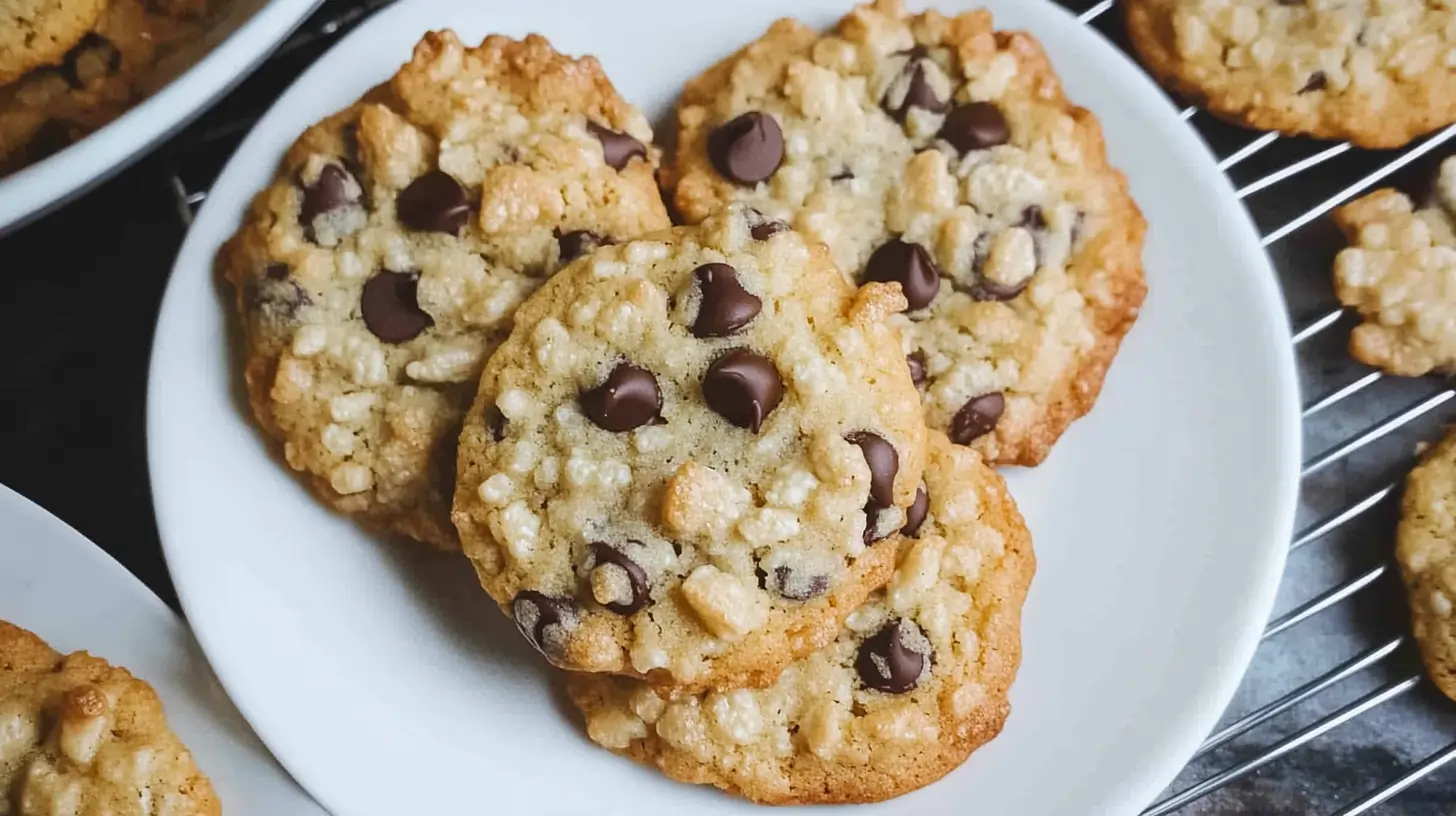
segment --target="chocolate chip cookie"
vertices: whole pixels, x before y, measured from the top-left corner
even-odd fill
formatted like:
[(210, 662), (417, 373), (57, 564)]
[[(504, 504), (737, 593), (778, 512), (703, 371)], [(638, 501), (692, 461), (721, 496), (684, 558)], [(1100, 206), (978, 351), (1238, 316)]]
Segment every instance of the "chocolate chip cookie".
[(643, 114), (618, 96), (595, 59), (561, 56), (539, 35), (517, 41), (494, 35), (469, 49), (447, 30), (428, 34), (398, 74), (359, 103), (307, 130), (289, 150), (272, 185), (257, 197), (240, 230), (221, 253), (221, 271), (234, 286), (246, 333), (246, 383), (256, 419), (323, 501), (370, 524), (448, 549), (459, 547), (449, 516), (455, 469), (455, 443), (484, 359), (509, 330), (516, 306), (557, 269), (591, 247), (669, 225), (655, 181), (652, 133)]
[(599, 250), (553, 278), (519, 310), (511, 335), (488, 362), (460, 441), (454, 520), (483, 586), (514, 619), (525, 637), (560, 668), (642, 676), (658, 684), (689, 688), (770, 683), (783, 665), (829, 642), (846, 614), (888, 578), (894, 555), (891, 536), (905, 525), (923, 469), (925, 433), (913, 384), (899, 354), (900, 338), (886, 318), (905, 304), (896, 287), (879, 283), (855, 291), (833, 264), (826, 249), (752, 210), (735, 206), (693, 228), (679, 228)]
[(730, 201), (745, 202), (829, 245), (837, 262), (859, 282), (895, 282), (903, 288), (909, 310), (897, 320), (905, 337), (906, 364), (923, 390), (926, 422), (998, 463), (1038, 464), (1070, 423), (1091, 409), (1118, 346), (1138, 314), (1145, 292), (1140, 255), (1145, 225), (1121, 174), (1108, 164), (1098, 120), (1068, 101), (1039, 44), (1027, 34), (995, 31), (990, 13), (976, 10), (949, 19), (933, 11), (911, 16), (897, 0), (882, 0), (856, 8), (828, 35), (782, 19), (763, 36), (686, 85), (678, 115), (680, 151), (668, 177), (677, 209), (692, 222)]
[(1446, 695), (1456, 701), (1456, 433), (1448, 430), (1446, 438), (1428, 451), (1407, 479), (1397, 537), (1396, 557), (1408, 592), (1414, 633), (1430, 677)]
[(0, 0), (0, 82), (0, 86), (9, 84), (34, 68), (59, 62), (95, 24), (107, 5), (107, 0)]
[(38, 816), (56, 814), (174, 814), (178, 816), (214, 816), (222, 810), (208, 778), (197, 767), (189, 751), (169, 729), (161, 703), (151, 687), (125, 670), (83, 652), (62, 656), (34, 634), (0, 620), (0, 805), (16, 816)]
[(890, 583), (849, 616), (837, 640), (815, 654), (788, 667), (774, 685), (760, 690), (735, 690), (667, 698), (642, 682), (616, 677), (575, 675), (567, 680), (570, 694), (585, 716), (589, 736), (602, 746), (658, 768), (673, 779), (718, 787), (769, 804), (856, 803), (883, 800), (925, 786), (948, 773), (999, 732), (1010, 711), (1006, 695), (1020, 662), (1020, 611), (1034, 568), (1030, 537), (1002, 480), (973, 453), (932, 431), (924, 483), (901, 540), (898, 566)]
[(1351, 332), (1350, 353), (1363, 362), (1402, 376), (1419, 376), (1434, 371), (1456, 371), (1456, 156), (1443, 162), (1430, 201), (1419, 209), (1409, 196), (1392, 189), (1380, 190), (1336, 210), (1333, 217), (1352, 245), (1337, 256), (1334, 271), (1336, 293), (1343, 304), (1355, 308), (1365, 320)]
[(1435, 128), (1456, 122), (1456, 8), (1443, 0), (1402, 0), (1398, 2), (1329, 2), (1325, 0), (1126, 0), (1128, 35), (1150, 71), (1169, 87), (1217, 115), (1254, 128), (1349, 141), (1368, 148), (1395, 148)]

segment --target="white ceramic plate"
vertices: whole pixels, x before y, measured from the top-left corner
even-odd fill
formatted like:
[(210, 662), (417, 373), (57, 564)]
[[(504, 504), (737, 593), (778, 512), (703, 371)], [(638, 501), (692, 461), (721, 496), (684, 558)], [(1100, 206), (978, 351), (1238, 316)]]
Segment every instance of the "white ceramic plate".
[[(454, 26), (469, 41), (489, 33), (545, 32), (563, 51), (597, 54), (622, 92), (662, 120), (682, 82), (761, 32), (785, 7), (774, 0), (687, 4), (660, 0), (481, 2), (405, 0), (358, 29), (306, 73), (263, 118), (222, 174), (179, 255), (158, 326), (149, 393), (150, 460), (160, 529), (175, 583), (200, 640), (240, 708), (293, 774), (337, 814), (460, 813), (729, 813), (750, 807), (718, 793), (671, 782), (592, 746), (549, 684), (546, 672), (457, 560), (377, 543), (312, 500), (250, 426), (228, 349), (233, 320), (210, 267), (213, 256), (296, 133), (389, 76), (425, 29)], [(1005, 734), (947, 779), (913, 795), (856, 813), (1112, 814), (1133, 812), (1156, 795), (1193, 751), (1232, 695), (1270, 610), (1292, 524), (1299, 442), (1296, 387), (1284, 304), (1255, 232), (1204, 147), (1137, 67), (1058, 8), (1040, 0), (990, 0), (1004, 26), (1028, 28), (1043, 40), (1075, 100), (1095, 110), (1152, 226), (1146, 256), (1152, 296), (1110, 375), (1098, 410), (1070, 430), (1046, 466), (1010, 476), (1035, 537), (1040, 566), (1025, 613), (1025, 657)], [(848, 0), (804, 0), (794, 13), (825, 26), (848, 9)]]
[(44, 160), (0, 179), (0, 234), (24, 224), (124, 168), (149, 148), (173, 134), (243, 78), (311, 12), (321, 0), (222, 0), (223, 6), (196, 40), (158, 68), (173, 78), (167, 85), (109, 125)]
[(323, 816), (323, 812), (280, 768), (244, 722), (217, 683), (205, 659), (182, 622), (162, 602), (124, 568), (70, 527), (18, 494), (0, 484), (0, 618), (37, 633), (61, 653), (84, 650), (122, 666), (152, 685), (161, 697), (171, 727), (191, 749), (199, 766), (210, 776), (227, 813), (281, 816)]

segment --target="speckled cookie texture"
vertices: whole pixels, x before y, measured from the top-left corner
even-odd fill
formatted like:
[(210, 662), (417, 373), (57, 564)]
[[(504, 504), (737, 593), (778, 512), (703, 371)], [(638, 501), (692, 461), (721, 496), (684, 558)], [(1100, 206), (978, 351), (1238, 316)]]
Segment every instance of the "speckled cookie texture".
[(1126, 0), (1125, 7), (1130, 38), (1148, 68), (1169, 87), (1218, 115), (1251, 127), (1351, 141), (1367, 148), (1394, 148), (1440, 126), (1456, 122), (1456, 6), (1447, 0)]
[(147, 93), (149, 72), (167, 48), (197, 31), (196, 23), (171, 6), (147, 4), (146, 0), (110, 0), (91, 30), (85, 32), (54, 64), (35, 68), (10, 84), (0, 87), (0, 174), (11, 172), (52, 154), (118, 118)]
[(1010, 711), (1006, 695), (1020, 662), (1020, 610), (1035, 567), (1030, 537), (1000, 477), (982, 463), (978, 455), (932, 431), (924, 481), (929, 499), (899, 543), (899, 560), (891, 582), (849, 617), (837, 640), (815, 654), (788, 667), (770, 688), (669, 697), (636, 680), (604, 676), (575, 676), (567, 679), (571, 696), (585, 716), (591, 739), (687, 783), (711, 784), (766, 804), (865, 803), (897, 796), (938, 780), (999, 732)]
[(488, 362), (460, 441), (455, 520), (482, 584), (547, 658), (562, 668), (643, 676), (660, 685), (690, 688), (767, 684), (789, 662), (831, 641), (844, 617), (889, 576), (894, 554), (893, 533), (904, 525), (923, 471), (925, 433), (916, 395), (887, 317), (905, 304), (896, 287), (884, 284), (854, 290), (835, 267), (824, 247), (747, 208), (733, 207), (702, 223), (600, 250), (554, 277), (520, 309), (512, 334)]
[(1351, 245), (1336, 257), (1334, 272), (1336, 293), (1342, 303), (1357, 310), (1364, 321), (1351, 332), (1350, 350), (1355, 358), (1397, 375), (1418, 376), (1434, 371), (1456, 371), (1456, 157), (1443, 162), (1429, 204), (1419, 208), (1407, 195), (1392, 189), (1381, 190), (1338, 209), (1333, 216)]
[(7, 85), (34, 68), (59, 62), (95, 24), (107, 5), (107, 0), (0, 0), (0, 85)]
[(34, 634), (0, 620), (0, 812), (17, 816), (214, 816), (222, 811), (208, 778), (197, 768), (189, 751), (168, 728), (160, 701), (150, 686), (124, 670), (83, 652), (62, 656)]
[(890, 281), (901, 283), (910, 307), (897, 321), (903, 332), (907, 361), (923, 391), (926, 422), (999, 464), (1040, 463), (1069, 424), (1092, 408), (1119, 344), (1138, 314), (1145, 292), (1140, 255), (1145, 225), (1120, 173), (1108, 165), (1099, 124), (1091, 114), (1069, 103), (1040, 45), (1027, 34), (995, 31), (990, 13), (976, 10), (950, 19), (933, 11), (911, 17), (897, 0), (883, 0), (853, 9), (827, 36), (792, 20), (780, 20), (762, 37), (687, 84), (679, 112), (679, 153), (668, 177), (677, 209), (691, 222), (729, 201), (744, 201), (828, 244), (837, 262), (859, 282)]
[(1446, 695), (1456, 701), (1456, 433), (1448, 429), (1446, 438), (1429, 450), (1407, 479), (1397, 537), (1397, 561), (1408, 591), (1414, 633), (1430, 677)]
[(288, 152), (274, 183), (259, 195), (239, 232), (222, 252), (222, 272), (234, 285), (246, 332), (246, 382), (255, 417), (325, 502), (370, 524), (451, 550), (459, 546), (449, 515), (455, 468), (455, 442), (485, 357), (509, 332), (515, 307), (563, 264), (592, 247), (669, 225), (655, 181), (651, 130), (644, 116), (616, 93), (595, 59), (564, 57), (537, 35), (519, 42), (495, 35), (470, 49), (447, 31), (427, 34), (398, 75), (357, 104), (306, 131)]

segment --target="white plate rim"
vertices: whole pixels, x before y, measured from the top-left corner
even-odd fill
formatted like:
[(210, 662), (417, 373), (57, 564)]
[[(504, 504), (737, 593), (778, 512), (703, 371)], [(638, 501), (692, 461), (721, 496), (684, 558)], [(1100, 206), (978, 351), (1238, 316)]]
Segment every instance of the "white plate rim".
[[(1220, 218), (1240, 231), (1241, 248), (1272, 330), (1281, 344), (1272, 354), (1281, 389), (1273, 423), (1278, 442), (1270, 457), (1271, 482), (1281, 486), (1269, 512), (1271, 529), (1278, 528), (1257, 563), (1244, 605), (1229, 612), (1240, 620), (1240, 636), (1221, 646), (1224, 660), (1210, 671), (1209, 691), (1190, 703), (1186, 720), (1139, 777), (1121, 780), (1107, 802), (1111, 812), (1135, 812), (1148, 804), (1176, 776), (1223, 713), (1252, 659), (1273, 606), (1287, 554), (1286, 545), (1294, 524), (1301, 442), (1301, 422), (1289, 316), (1270, 259), (1263, 250), (1251, 218), (1239, 202), (1230, 181), (1218, 170), (1213, 156), (1195, 134), (1192, 139), (1199, 147), (1198, 162), (1188, 168), (1201, 182), (1218, 188), (1223, 193), (1215, 204)], [(166, 356), (154, 349), (148, 397), (148, 441), (159, 528), (169, 565), (175, 570), (186, 560), (162, 486), (168, 478), (158, 460), (157, 435), (163, 432), (162, 406), (155, 398), (159, 378), (166, 375)], [(407, 18), (414, 0), (407, 0), (377, 14), (335, 47), (334, 51), (344, 50), (352, 40), (369, 38), (399, 18)], [(1129, 58), (1117, 51), (1114, 70), (1158, 94), (1166, 118), (1184, 128), (1176, 108)], [(1026, 5), (1039, 7), (1050, 25), (1076, 25), (1111, 51), (1116, 51), (1097, 31), (1083, 27), (1070, 12), (1046, 0)], [(188, 265), (211, 257), (211, 247), (199, 246), (190, 234), (173, 268), (173, 276), (193, 274)], [(268, 741), (271, 730), (253, 717), (267, 718), (263, 711), (253, 711), (239, 698), (239, 706), (287, 768), (294, 768), (290, 748)], [(321, 70), (327, 54), (280, 97), (279, 104), (330, 71)], [(190, 616), (206, 605), (181, 583), (177, 583), (179, 595)], [(235, 166), (247, 160), (256, 131), (240, 147), (220, 178), (230, 176)], [(197, 219), (224, 219), (225, 223), (235, 223), (238, 213), (217, 213), (206, 204)], [(170, 285), (158, 316), (159, 338), (174, 297), (175, 287)], [(313, 782), (300, 775), (301, 782), (321, 801), (329, 801), (328, 792), (312, 787)], [(208, 655), (216, 655), (204, 632), (197, 633)], [(988, 0), (987, 6), (1005, 5), (1008, 0)], [(922, 1), (908, 4), (919, 9), (931, 4)], [(218, 670), (231, 690), (226, 671)]]

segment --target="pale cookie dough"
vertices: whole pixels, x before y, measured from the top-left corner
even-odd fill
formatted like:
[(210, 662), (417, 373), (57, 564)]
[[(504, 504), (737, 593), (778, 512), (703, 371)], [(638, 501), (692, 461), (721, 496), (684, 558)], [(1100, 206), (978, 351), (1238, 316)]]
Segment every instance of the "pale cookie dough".
[(1042, 461), (1068, 425), (1091, 409), (1119, 344), (1138, 314), (1145, 292), (1141, 256), (1145, 224), (1120, 173), (1108, 164), (1098, 120), (1068, 101), (1040, 45), (1029, 34), (995, 31), (990, 13), (976, 10), (950, 19), (933, 11), (911, 16), (897, 0), (882, 0), (855, 9), (828, 35), (782, 19), (762, 37), (687, 84), (679, 112), (679, 153), (668, 177), (676, 206), (689, 222), (701, 219), (728, 201), (743, 201), (829, 245), (838, 264), (858, 281), (895, 281), (904, 287), (910, 310), (900, 318), (908, 364), (923, 388), (926, 422), (998, 463), (1033, 465)]
[(1219, 116), (1254, 128), (1351, 141), (1366, 148), (1393, 148), (1456, 120), (1456, 5), (1449, 0), (1124, 0), (1129, 37), (1150, 71), (1172, 89)]
[(1426, 453), (1407, 479), (1397, 537), (1397, 560), (1408, 592), (1414, 633), (1430, 677), (1447, 696), (1456, 701), (1456, 433), (1448, 432), (1446, 438)]
[(0, 86), (8, 85), (32, 69), (59, 62), (94, 25), (108, 4), (108, 0), (0, 0)]
[(222, 811), (209, 779), (197, 768), (189, 751), (168, 728), (162, 705), (151, 687), (124, 670), (83, 652), (62, 656), (34, 634), (0, 620), (0, 813), (17, 816), (215, 816)]
[(1355, 308), (1365, 321), (1351, 332), (1350, 349), (1353, 357), (1396, 375), (1413, 376), (1456, 370), (1456, 157), (1443, 162), (1430, 203), (1420, 209), (1405, 195), (1393, 189), (1381, 190), (1338, 209), (1333, 217), (1352, 245), (1337, 255), (1334, 272), (1336, 293), (1342, 304)]
[(900, 338), (886, 318), (905, 303), (893, 285), (851, 288), (823, 248), (750, 210), (734, 207), (694, 228), (679, 228), (599, 251), (562, 272), (521, 307), (511, 336), (489, 360), (461, 439), (454, 519), (482, 584), (549, 660), (563, 668), (644, 676), (656, 683), (690, 688), (767, 684), (787, 664), (831, 640), (844, 617), (888, 577), (894, 553), (890, 536), (903, 526), (923, 469), (925, 433), (913, 384), (899, 354)]
[(246, 382), (254, 414), (323, 501), (366, 522), (451, 550), (459, 545), (449, 517), (458, 431), (486, 357), (509, 330), (514, 309), (558, 267), (599, 244), (669, 225), (655, 181), (651, 129), (642, 113), (619, 97), (594, 58), (574, 59), (557, 53), (538, 35), (519, 42), (495, 35), (470, 49), (448, 31), (427, 34), (398, 75), (354, 106), (307, 130), (289, 150), (274, 183), (257, 197), (241, 229), (221, 253), (222, 272), (235, 286), (246, 332)]
[(666, 698), (638, 681), (600, 676), (569, 677), (569, 692), (584, 714), (592, 740), (685, 782), (711, 784), (766, 804), (865, 803), (897, 796), (938, 780), (999, 732), (1010, 711), (1006, 695), (1020, 662), (1020, 609), (1035, 567), (1030, 537), (1000, 477), (969, 451), (932, 432), (925, 478), (928, 500), (919, 512), (917, 526), (902, 540), (898, 566), (889, 584), (849, 617), (838, 639), (819, 652), (788, 667), (772, 687)]

